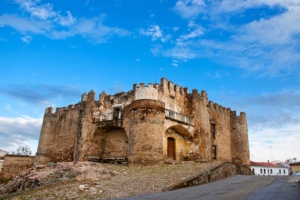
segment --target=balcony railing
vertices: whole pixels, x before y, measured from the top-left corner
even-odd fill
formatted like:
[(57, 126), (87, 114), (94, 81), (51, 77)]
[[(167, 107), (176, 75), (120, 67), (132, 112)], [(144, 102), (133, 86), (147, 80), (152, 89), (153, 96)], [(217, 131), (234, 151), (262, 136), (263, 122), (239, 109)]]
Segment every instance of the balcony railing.
[(117, 120), (113, 120), (101, 121), (97, 122), (99, 128), (100, 127), (110, 127), (114, 126), (115, 127), (123, 127), (123, 119), (115, 119)]
[(165, 109), (165, 116), (168, 118), (178, 121), (188, 124), (192, 124), (192, 120), (191, 118), (187, 116), (173, 111), (168, 109)]

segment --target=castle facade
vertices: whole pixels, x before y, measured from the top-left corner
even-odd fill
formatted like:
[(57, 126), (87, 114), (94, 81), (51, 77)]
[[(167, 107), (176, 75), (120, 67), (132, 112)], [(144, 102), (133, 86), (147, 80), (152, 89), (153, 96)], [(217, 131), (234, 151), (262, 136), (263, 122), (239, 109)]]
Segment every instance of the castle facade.
[(243, 165), (250, 165), (246, 114), (242, 111), (239, 116), (230, 109), (209, 101), (205, 91), (198, 92), (195, 88), (190, 94), (187, 88), (183, 88), (163, 78), (160, 84), (134, 84), (132, 90), (111, 95), (102, 92), (97, 99), (94, 90), (82, 95), (81, 102), (61, 108), (56, 108), (55, 113), (52, 107), (46, 108), (35, 162), (42, 164), (49, 162), (96, 160), (104, 162), (108, 161), (121, 162), (125, 161), (131, 164), (148, 165), (161, 163), (165, 160), (206, 162), (210, 162), (214, 160), (225, 161)]

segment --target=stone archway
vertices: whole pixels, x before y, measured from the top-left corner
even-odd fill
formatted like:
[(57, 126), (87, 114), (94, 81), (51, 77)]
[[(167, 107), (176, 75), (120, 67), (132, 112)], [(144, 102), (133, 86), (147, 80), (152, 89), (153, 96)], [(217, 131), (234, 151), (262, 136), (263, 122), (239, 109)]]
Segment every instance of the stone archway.
[(196, 152), (199, 152), (198, 146), (192, 141), (192, 136), (190, 132), (187, 129), (180, 125), (175, 125), (170, 127), (165, 131), (164, 138), (164, 156), (165, 158), (174, 160), (179, 161), (185, 161), (194, 160)]
[(100, 128), (96, 130), (94, 134), (97, 139), (98, 147), (97, 147), (99, 157), (102, 162), (113, 162), (117, 161), (118, 162), (127, 161), (128, 157), (128, 138), (126, 133), (124, 129), (119, 127), (111, 127), (107, 128)]

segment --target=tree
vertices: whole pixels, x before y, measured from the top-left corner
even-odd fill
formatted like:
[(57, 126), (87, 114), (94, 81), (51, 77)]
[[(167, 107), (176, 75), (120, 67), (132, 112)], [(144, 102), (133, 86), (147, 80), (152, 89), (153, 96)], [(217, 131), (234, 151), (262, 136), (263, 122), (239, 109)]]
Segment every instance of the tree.
[(29, 146), (27, 145), (22, 145), (24, 146), (19, 146), (17, 150), (17, 153), (15, 154), (20, 155), (31, 155), (32, 153), (32, 151), (31, 151)]

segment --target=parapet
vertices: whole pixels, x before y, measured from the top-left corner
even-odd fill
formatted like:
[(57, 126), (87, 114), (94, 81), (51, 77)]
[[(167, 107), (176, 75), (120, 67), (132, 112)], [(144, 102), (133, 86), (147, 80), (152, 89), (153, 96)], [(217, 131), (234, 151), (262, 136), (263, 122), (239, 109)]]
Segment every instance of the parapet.
[(217, 112), (228, 113), (232, 114), (230, 113), (233, 112), (229, 109), (231, 108), (226, 108), (218, 104), (211, 101), (209, 101), (207, 106), (211, 109)]
[(60, 113), (65, 112), (76, 109), (80, 109), (81, 105), (80, 107), (80, 103), (76, 104), (75, 105), (73, 104), (67, 106), (69, 107), (58, 107), (55, 109), (55, 113), (52, 107), (49, 107), (45, 109), (44, 117), (45, 116), (55, 116)]
[(171, 81), (169, 81), (165, 78), (161, 78), (161, 87), (164, 93), (164, 94), (168, 94), (171, 97), (185, 96), (187, 96), (189, 91), (187, 87), (180, 87), (179, 85), (175, 84)]

